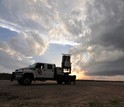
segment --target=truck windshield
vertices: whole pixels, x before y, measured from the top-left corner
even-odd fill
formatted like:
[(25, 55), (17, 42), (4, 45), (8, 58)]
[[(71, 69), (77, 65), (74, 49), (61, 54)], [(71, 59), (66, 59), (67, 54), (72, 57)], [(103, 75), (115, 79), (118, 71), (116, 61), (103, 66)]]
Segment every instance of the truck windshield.
[(35, 68), (36, 66), (36, 62), (35, 64), (28, 66), (31, 68)]

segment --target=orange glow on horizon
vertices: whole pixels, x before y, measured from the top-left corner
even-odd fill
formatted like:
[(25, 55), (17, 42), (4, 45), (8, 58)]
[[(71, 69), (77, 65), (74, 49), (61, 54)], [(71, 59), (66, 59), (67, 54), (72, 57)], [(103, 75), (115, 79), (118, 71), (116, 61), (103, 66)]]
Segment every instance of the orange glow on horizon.
[(90, 79), (83, 73), (86, 71), (78, 71), (80, 70), (76, 71), (77, 70), (71, 72), (73, 73), (70, 74), (75, 75), (76, 75), (76, 79), (79, 80), (86, 79)]

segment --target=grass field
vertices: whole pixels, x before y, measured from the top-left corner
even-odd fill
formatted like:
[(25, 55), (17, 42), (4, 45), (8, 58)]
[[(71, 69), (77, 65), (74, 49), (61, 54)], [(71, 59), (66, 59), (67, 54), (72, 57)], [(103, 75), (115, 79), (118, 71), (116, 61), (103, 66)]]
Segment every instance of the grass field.
[(12, 82), (11, 82), (8, 80), (0, 80), (0, 107), (124, 107), (124, 82), (114, 82), (86, 81), (76, 81), (76, 84), (74, 85), (58, 85), (56, 84), (58, 83), (49, 81), (47, 82), (40, 82), (32, 83), (32, 85), (28, 86), (20, 86), (16, 81)]

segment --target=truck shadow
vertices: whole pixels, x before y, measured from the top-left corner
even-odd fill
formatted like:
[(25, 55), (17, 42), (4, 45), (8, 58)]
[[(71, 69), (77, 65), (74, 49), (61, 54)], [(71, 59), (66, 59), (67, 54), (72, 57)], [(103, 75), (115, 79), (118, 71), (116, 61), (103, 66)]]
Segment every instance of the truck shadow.
[(17, 83), (13, 83), (15, 84), (11, 84), (11, 86), (26, 87), (30, 87), (39, 86), (62, 86), (65, 85), (63, 86), (71, 85), (75, 85), (73, 84), (63, 84), (51, 83), (35, 83), (28, 85), (21, 85)]

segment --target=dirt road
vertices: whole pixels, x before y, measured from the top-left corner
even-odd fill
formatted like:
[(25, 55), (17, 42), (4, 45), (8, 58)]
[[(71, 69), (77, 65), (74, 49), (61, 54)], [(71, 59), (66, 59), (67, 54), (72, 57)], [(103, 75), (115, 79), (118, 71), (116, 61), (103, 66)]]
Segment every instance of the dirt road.
[(76, 84), (74, 85), (57, 85), (57, 83), (55, 82), (44, 82), (46, 83), (40, 82), (36, 82), (29, 86), (20, 86), (16, 81), (12, 82), (5, 80), (1, 80), (0, 83), (0, 107), (124, 107), (124, 82), (103, 82), (83, 81), (76, 81)]

